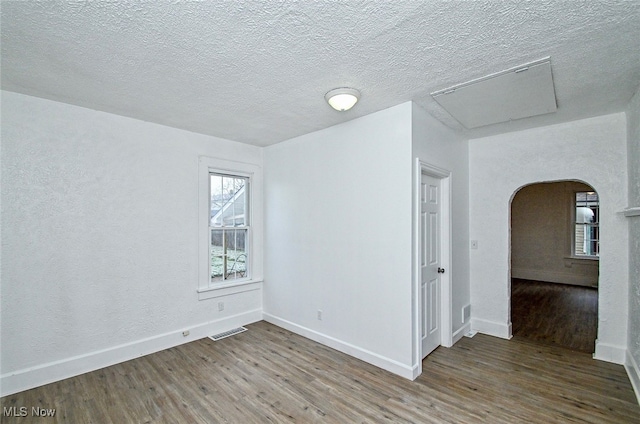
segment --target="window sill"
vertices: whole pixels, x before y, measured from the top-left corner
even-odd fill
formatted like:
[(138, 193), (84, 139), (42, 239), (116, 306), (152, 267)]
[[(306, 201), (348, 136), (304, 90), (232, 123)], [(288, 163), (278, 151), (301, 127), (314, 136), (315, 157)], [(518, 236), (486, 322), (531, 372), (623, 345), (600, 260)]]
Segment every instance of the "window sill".
[(597, 256), (579, 256), (572, 255), (568, 256), (565, 256), (564, 259), (573, 260), (578, 260), (595, 261), (599, 261), (599, 257)]
[(225, 283), (205, 288), (198, 289), (198, 299), (203, 300), (221, 297), (261, 289), (262, 280), (242, 280), (244, 281)]

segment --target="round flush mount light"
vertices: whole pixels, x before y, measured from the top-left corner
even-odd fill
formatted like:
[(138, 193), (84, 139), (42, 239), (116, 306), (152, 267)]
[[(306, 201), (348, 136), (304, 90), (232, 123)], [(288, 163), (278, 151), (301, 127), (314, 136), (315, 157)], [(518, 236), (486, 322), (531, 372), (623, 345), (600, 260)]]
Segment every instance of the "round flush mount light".
[(331, 90), (325, 94), (325, 98), (331, 107), (338, 111), (346, 111), (350, 109), (355, 105), (358, 100), (360, 96), (360, 92), (356, 89), (343, 87), (345, 88), (338, 88)]

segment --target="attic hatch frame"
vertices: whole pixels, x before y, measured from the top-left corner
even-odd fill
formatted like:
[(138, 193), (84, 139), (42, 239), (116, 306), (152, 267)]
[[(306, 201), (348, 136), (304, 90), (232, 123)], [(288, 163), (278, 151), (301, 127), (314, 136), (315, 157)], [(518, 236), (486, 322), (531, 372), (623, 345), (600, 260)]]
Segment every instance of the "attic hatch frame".
[(551, 67), (550, 56), (540, 59), (439, 90), (431, 93), (434, 100), (455, 119), (467, 129), (471, 129), (504, 122), (551, 113), (557, 111), (557, 105)]

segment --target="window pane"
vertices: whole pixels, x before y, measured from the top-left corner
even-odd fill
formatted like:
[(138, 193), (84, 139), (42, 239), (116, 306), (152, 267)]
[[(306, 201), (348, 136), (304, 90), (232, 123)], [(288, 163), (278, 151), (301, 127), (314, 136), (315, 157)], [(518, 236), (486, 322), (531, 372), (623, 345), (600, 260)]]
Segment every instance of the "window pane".
[(599, 199), (597, 193), (593, 192), (578, 192), (576, 195), (575, 224), (574, 241), (575, 249), (574, 254), (581, 256), (599, 256)]
[(211, 226), (220, 227), (247, 226), (246, 213), (246, 198), (247, 200), (246, 186), (247, 179), (242, 177), (235, 177), (218, 174), (210, 174), (211, 200)]
[(211, 265), (211, 281), (219, 281), (223, 280), (225, 260), (224, 245), (225, 237), (224, 230), (212, 229), (211, 232), (210, 255)]
[(211, 281), (215, 282), (245, 278), (247, 273), (248, 253), (246, 247), (248, 229), (211, 229), (210, 260), (211, 258)]
[(227, 240), (228, 267), (226, 277), (226, 279), (234, 279), (243, 278), (246, 276), (247, 266), (246, 235), (248, 230), (227, 230), (228, 237)]

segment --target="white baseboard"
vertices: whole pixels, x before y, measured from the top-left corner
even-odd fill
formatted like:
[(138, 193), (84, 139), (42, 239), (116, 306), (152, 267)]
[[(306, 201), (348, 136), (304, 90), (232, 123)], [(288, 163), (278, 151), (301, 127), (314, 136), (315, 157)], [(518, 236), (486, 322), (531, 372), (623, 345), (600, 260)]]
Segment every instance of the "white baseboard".
[[(511, 271), (512, 278), (537, 281), (542, 281), (566, 284), (589, 287), (598, 287), (598, 277), (596, 272), (592, 275), (581, 275), (576, 273), (555, 271), (517, 268), (513, 268)], [(587, 265), (597, 267), (597, 261), (589, 261)]]
[(512, 334), (511, 323), (503, 323), (480, 319), (476, 318), (471, 318), (471, 330), (484, 334), (505, 339), (512, 339)]
[(603, 361), (617, 364), (624, 365), (626, 360), (626, 347), (602, 343), (596, 340), (595, 351), (592, 358)]
[(468, 334), (471, 330), (471, 322), (467, 322), (467, 323), (463, 325), (460, 329), (453, 333), (452, 342), (452, 346), (456, 344), (457, 342), (463, 338), (465, 334)]
[(420, 363), (414, 365), (412, 368), (412, 375), (411, 379), (412, 381), (419, 377), (422, 373), (422, 361), (418, 362)]
[[(237, 327), (262, 320), (262, 309), (255, 310), (163, 334), (133, 342), (61, 360), (0, 375), (0, 396), (5, 396), (99, 369), (196, 340)], [(189, 336), (184, 337), (182, 331), (189, 330)]]
[(268, 322), (302, 336), (322, 344), (359, 359), (407, 379), (412, 380), (416, 378), (418, 374), (418, 366), (409, 366), (362, 348), (326, 335), (264, 312), (263, 319)]
[(640, 404), (640, 368), (631, 353), (627, 349), (626, 356), (625, 367), (635, 393), (639, 406)]

